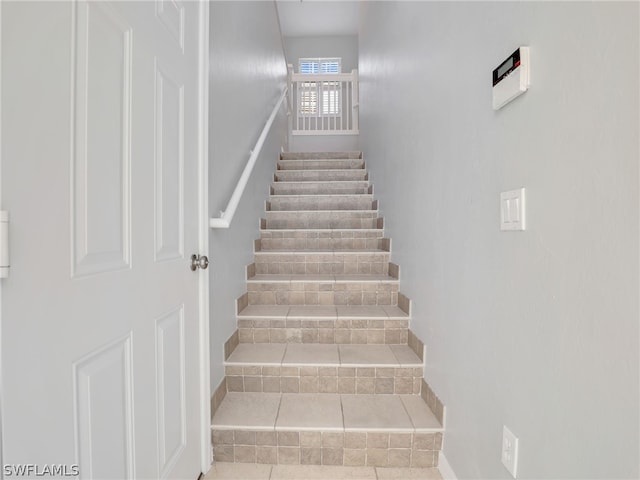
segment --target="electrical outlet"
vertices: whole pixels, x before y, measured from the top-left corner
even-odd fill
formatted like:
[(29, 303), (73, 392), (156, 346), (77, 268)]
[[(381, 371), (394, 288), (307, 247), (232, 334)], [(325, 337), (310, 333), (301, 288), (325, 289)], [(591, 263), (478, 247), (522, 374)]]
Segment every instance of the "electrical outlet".
[(503, 426), (502, 453), (501, 455), (503, 464), (515, 479), (517, 474), (518, 454), (518, 438), (505, 426)]

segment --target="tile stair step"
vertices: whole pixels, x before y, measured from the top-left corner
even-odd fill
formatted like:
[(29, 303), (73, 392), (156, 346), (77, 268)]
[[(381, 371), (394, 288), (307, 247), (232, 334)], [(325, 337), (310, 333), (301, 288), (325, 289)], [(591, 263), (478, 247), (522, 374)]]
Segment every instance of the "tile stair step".
[(383, 231), (382, 221), (380, 225), (369, 229), (353, 228), (285, 228), (271, 229), (266, 226), (266, 219), (262, 218), (260, 229), (262, 235), (266, 234), (272, 238), (351, 238), (380, 238)]
[(301, 306), (279, 305), (248, 305), (237, 315), (239, 342), (252, 344), (269, 343), (338, 344), (377, 345), (406, 345), (409, 339), (409, 315), (395, 305), (371, 306)]
[(279, 305), (249, 305), (238, 313), (238, 319), (245, 319), (306, 320), (350, 320), (363, 321), (408, 320), (410, 316), (396, 305), (366, 306), (301, 306)]
[(336, 252), (332, 250), (326, 251), (317, 251), (302, 250), (298, 251), (263, 251), (255, 252), (255, 270), (257, 274), (286, 274), (303, 273), (315, 271), (319, 273), (341, 274), (350, 273), (368, 273), (389, 274), (389, 268), (390, 252), (380, 250), (370, 251), (360, 251)]
[(364, 169), (319, 169), (317, 170), (277, 170), (274, 175), (274, 181), (296, 182), (341, 181), (368, 181), (368, 172)]
[(349, 249), (336, 250), (336, 249), (303, 248), (291, 249), (275, 249), (263, 250), (259, 249), (253, 252), (256, 255), (263, 255), (267, 256), (272, 255), (293, 255), (302, 256), (319, 254), (320, 255), (384, 255), (382, 254), (390, 255), (390, 251), (380, 248), (375, 247), (373, 248)]
[(398, 279), (385, 275), (329, 275), (272, 275), (267, 275), (254, 275), (247, 280), (248, 304), (253, 305), (261, 304), (272, 305), (364, 305), (398, 305)]
[[(299, 327), (282, 327), (278, 321), (269, 321), (271, 327), (266, 329), (264, 321), (239, 320), (238, 339), (241, 344), (260, 344), (279, 343), (302, 344), (308, 345), (315, 344), (370, 345), (406, 345), (409, 340), (409, 332), (407, 327), (400, 321), (389, 320), (364, 326), (353, 321), (349, 322), (350, 326), (346, 328), (325, 328), (327, 322), (319, 321), (301, 321)], [(322, 328), (317, 328), (317, 324)]]
[(310, 274), (333, 275), (368, 275), (372, 274), (381, 275), (389, 275), (394, 278), (398, 278), (398, 270), (396, 265), (382, 259), (371, 260), (349, 261), (349, 259), (327, 260), (326, 256), (319, 259), (317, 258), (302, 257), (300, 261), (271, 261), (267, 260), (259, 261), (250, 265), (250, 276), (256, 275), (301, 275)]
[(369, 194), (373, 193), (373, 189), (366, 180), (358, 180), (354, 181), (318, 181), (314, 182), (310, 181), (306, 182), (274, 182), (270, 189), (270, 194), (283, 195), (321, 194)]
[[(390, 250), (390, 240), (384, 238), (384, 232), (383, 228), (367, 229), (271, 229), (262, 228), (259, 242), (260, 250), (285, 249), (318, 249), (345, 250), (356, 250), (380, 248), (381, 249)], [(262, 225), (267, 225), (265, 220)]]
[(212, 436), (215, 460), (220, 461), (278, 464), (282, 463), (416, 467), (437, 466), (438, 451), (442, 448), (442, 426), (419, 395), (379, 395), (250, 393), (228, 392), (212, 420)]
[(403, 395), (302, 394), (288, 393), (229, 392), (218, 409), (212, 420), (212, 430), (225, 430), (248, 429), (258, 431), (292, 431), (309, 430), (344, 432), (384, 432), (433, 433), (442, 431), (443, 427), (420, 396), (411, 394)]
[[(324, 394), (331, 393), (369, 395), (420, 394), (423, 371), (423, 365), (407, 345), (371, 345), (281, 344), (254, 344), (240, 343), (225, 363), (226, 385), (229, 392), (313, 393)], [(361, 349), (387, 349), (387, 351), (376, 351), (366, 352)], [(393, 348), (402, 349), (395, 358), (395, 351), (388, 351)]]
[[(351, 368), (384, 368), (389, 369), (412, 368), (423, 368), (423, 363), (408, 345), (350, 345), (320, 344), (306, 345), (296, 344), (272, 343), (256, 345), (239, 344), (225, 362), (225, 366), (268, 366), (291, 367), (306, 367)], [(334, 372), (334, 377), (340, 373)], [(354, 372), (348, 376), (355, 376)]]
[(335, 195), (317, 194), (315, 195), (271, 195), (266, 204), (266, 211), (311, 211), (334, 210), (377, 210), (377, 201), (373, 201), (373, 196), (369, 194), (345, 194)]
[(378, 274), (294, 274), (288, 275), (270, 274), (263, 274), (253, 276), (247, 279), (247, 284), (279, 284), (283, 285), (310, 284), (386, 284), (397, 285), (399, 280), (388, 275)]
[(296, 160), (279, 160), (277, 163), (277, 170), (321, 170), (352, 169), (365, 169), (364, 159), (298, 159)]
[(256, 262), (273, 262), (277, 261), (286, 262), (302, 262), (306, 261), (319, 263), (324, 262), (346, 261), (351, 262), (361, 262), (365, 261), (374, 262), (388, 261), (391, 254), (389, 251), (378, 249), (346, 250), (320, 249), (290, 249), (286, 250), (267, 250), (254, 252)]
[[(254, 251), (254, 255), (265, 257), (275, 257), (290, 256), (297, 257), (314, 256), (327, 257), (353, 258), (362, 256), (367, 257), (371, 261), (376, 261), (378, 258), (390, 256), (391, 252), (380, 248), (346, 249), (342, 250), (326, 249), (311, 249), (301, 248), (299, 249), (263, 250)], [(299, 259), (294, 258), (290, 258), (284, 261), (299, 261)], [(324, 261), (331, 261), (331, 258), (325, 258)], [(320, 261), (316, 259), (315, 261)]]
[(284, 152), (280, 154), (280, 159), (286, 160), (309, 159), (351, 159), (355, 158), (357, 159), (362, 158), (362, 152), (358, 151), (327, 151), (323, 152)]
[(320, 210), (316, 211), (266, 211), (266, 227), (270, 229), (363, 229), (368, 229), (381, 228), (381, 219), (378, 219), (378, 210)]

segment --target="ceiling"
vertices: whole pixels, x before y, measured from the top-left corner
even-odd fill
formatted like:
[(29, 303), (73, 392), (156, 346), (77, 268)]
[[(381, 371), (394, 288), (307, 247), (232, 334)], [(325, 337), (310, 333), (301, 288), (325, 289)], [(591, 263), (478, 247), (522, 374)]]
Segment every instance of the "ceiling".
[(357, 1), (319, 0), (277, 0), (277, 4), (283, 36), (318, 36), (341, 35), (358, 35), (358, 16), (359, 6)]

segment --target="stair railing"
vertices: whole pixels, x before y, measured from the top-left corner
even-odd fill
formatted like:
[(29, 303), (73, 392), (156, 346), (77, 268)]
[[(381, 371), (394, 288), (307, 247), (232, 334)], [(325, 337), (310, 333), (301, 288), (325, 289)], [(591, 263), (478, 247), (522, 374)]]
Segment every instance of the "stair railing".
[(250, 152), (250, 156), (230, 199), (225, 210), (221, 212), (220, 218), (210, 218), (210, 228), (229, 228), (234, 216), (236, 210), (241, 199), (257, 159), (259, 157), (261, 150), (275, 118), (287, 94), (287, 88), (284, 88), (256, 143), (254, 147)]

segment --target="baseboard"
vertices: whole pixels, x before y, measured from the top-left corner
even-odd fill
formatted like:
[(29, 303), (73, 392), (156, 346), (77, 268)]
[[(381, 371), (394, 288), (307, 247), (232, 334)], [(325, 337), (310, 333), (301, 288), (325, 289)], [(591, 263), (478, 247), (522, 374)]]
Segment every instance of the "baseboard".
[(443, 451), (440, 451), (439, 455), (438, 464), (438, 469), (443, 479), (444, 480), (457, 480), (457, 477), (451, 466), (444, 455)]

